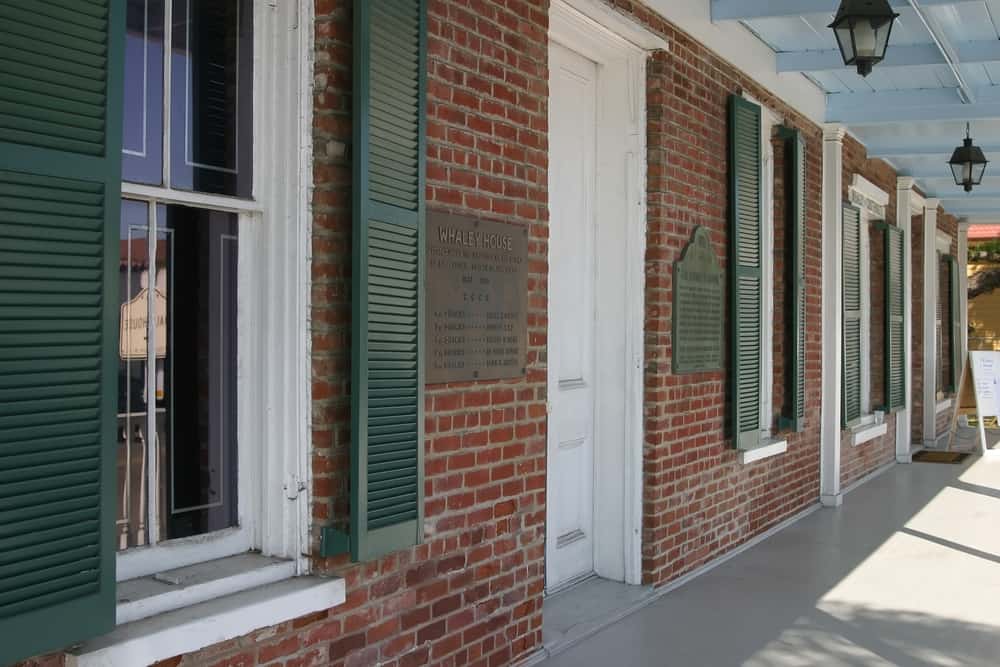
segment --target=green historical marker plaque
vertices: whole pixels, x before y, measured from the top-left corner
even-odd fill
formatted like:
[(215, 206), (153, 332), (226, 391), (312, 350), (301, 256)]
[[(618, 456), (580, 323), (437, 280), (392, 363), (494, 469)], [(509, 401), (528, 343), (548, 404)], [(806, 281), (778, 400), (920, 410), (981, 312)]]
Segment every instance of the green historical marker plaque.
[(674, 267), (673, 309), (672, 316), (672, 352), (674, 373), (689, 373), (721, 370), (723, 366), (724, 302), (724, 273), (711, 243), (709, 230), (702, 226), (695, 229), (691, 241)]

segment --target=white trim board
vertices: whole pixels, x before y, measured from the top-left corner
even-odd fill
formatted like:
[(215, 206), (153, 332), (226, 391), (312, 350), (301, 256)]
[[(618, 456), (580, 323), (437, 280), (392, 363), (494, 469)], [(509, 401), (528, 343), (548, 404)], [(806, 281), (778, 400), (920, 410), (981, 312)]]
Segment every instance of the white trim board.
[(322, 579), (314, 577), (297, 577), (123, 625), (108, 634), (75, 647), (65, 655), (67, 667), (110, 667), (147, 665), (245, 635), (251, 632), (341, 604), (347, 599), (344, 579)]
[(905, 384), (905, 408), (896, 413), (896, 460), (901, 463), (911, 463), (912, 425), (911, 421), (912, 409), (913, 356), (912, 351), (913, 330), (912, 311), (912, 224), (913, 216), (922, 214), (925, 206), (925, 198), (914, 190), (914, 179), (910, 177), (897, 177), (897, 193), (896, 224), (903, 232), (903, 293), (911, 298), (903, 298), (904, 336), (904, 366), (907, 370)]
[(843, 143), (846, 132), (843, 126), (833, 124), (824, 126), (822, 205), (822, 335), (822, 399), (821, 422), (820, 497), (823, 504), (834, 503), (841, 495), (840, 481), (842, 428), (841, 421), (842, 343), (841, 338), (843, 323), (842, 299), (843, 259)]
[[(666, 41), (608, 8), (599, 0), (553, 0), (550, 10), (550, 41), (592, 59), (598, 66), (598, 126), (601, 136), (597, 145), (607, 145), (612, 133), (617, 138), (614, 144), (620, 152), (613, 160), (597, 155), (597, 180), (602, 183), (601, 169), (624, 167), (624, 210), (620, 216), (626, 258), (639, 258), (625, 263), (624, 276), (625, 311), (624, 338), (625, 398), (623, 443), (619, 472), (601, 470), (606, 480), (612, 474), (617, 480), (608, 485), (606, 492), (617, 496), (601, 502), (602, 485), (600, 475), (595, 475), (595, 571), (606, 577), (602, 553), (612, 550), (618, 555), (608, 560), (624, 559), (624, 581), (630, 584), (640, 584), (642, 575), (642, 510), (644, 321), (645, 279), (642, 259), (646, 249), (646, 65), (649, 48), (666, 48)], [(621, 536), (601, 543), (601, 534), (612, 529)], [(604, 509), (621, 506), (621, 514), (612, 518)], [(600, 213), (602, 204), (599, 191), (596, 195), (596, 210)], [(597, 413), (594, 428), (600, 428), (600, 417)], [(598, 308), (603, 297), (597, 292)], [(595, 450), (595, 461), (601, 454)]]

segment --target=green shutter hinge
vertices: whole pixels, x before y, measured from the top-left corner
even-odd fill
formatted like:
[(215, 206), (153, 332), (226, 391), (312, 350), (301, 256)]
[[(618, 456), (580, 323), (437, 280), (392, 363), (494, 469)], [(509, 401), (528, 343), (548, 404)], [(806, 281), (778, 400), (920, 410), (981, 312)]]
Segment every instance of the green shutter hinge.
[(322, 527), (320, 534), (320, 556), (324, 558), (336, 556), (350, 552), (351, 547), (350, 534), (342, 530), (331, 527)]

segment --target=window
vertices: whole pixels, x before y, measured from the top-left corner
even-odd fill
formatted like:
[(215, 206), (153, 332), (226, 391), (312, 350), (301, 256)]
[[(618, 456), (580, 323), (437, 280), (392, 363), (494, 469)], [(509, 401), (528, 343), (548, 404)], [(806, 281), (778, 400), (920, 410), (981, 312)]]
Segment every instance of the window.
[[(874, 277), (881, 284), (885, 279), (872, 264), (871, 232), (884, 228), (885, 208), (889, 201), (889, 194), (856, 173), (849, 188), (849, 201), (843, 207), (842, 286), (843, 316), (842, 420), (845, 427), (854, 428), (874, 423), (872, 359), (876, 343), (880, 344), (879, 350), (885, 355), (885, 349), (883, 312), (877, 313), (881, 326), (873, 333), (872, 286)], [(877, 370), (881, 386), (883, 368)], [(886, 286), (879, 293), (885, 293)]]
[(958, 299), (958, 266), (954, 257), (950, 254), (951, 244), (951, 237), (938, 231), (936, 261), (936, 272), (937, 282), (935, 310), (935, 386), (937, 400), (941, 401), (956, 391), (960, 362), (957, 358), (958, 352), (958, 327), (955, 325)]
[[(772, 113), (744, 97), (735, 95), (730, 97), (730, 294), (731, 310), (729, 315), (731, 344), (730, 393), (734, 442), (737, 449), (747, 451), (768, 448), (779, 454), (787, 443), (771, 441), (776, 415), (773, 403), (775, 294), (774, 257), (774, 197), (775, 155), (771, 137), (778, 120)], [(797, 249), (792, 258), (794, 279), (782, 305), (791, 305), (792, 316), (781, 332), (790, 327), (798, 332), (804, 317), (804, 297), (800, 259), (801, 226), (796, 226), (789, 242)], [(799, 381), (804, 370), (802, 347), (804, 336), (796, 333), (789, 350), (794, 353), (791, 427), (800, 428), (804, 415), (804, 387)], [(801, 223), (804, 210), (801, 193), (804, 183), (804, 163), (801, 138), (793, 133), (787, 133), (794, 146), (791, 157), (795, 179), (793, 211), (795, 220)], [(757, 460), (752, 455), (742, 461)]]
[[(269, 573), (267, 620), (277, 624), (344, 601), (343, 581), (275, 582), (308, 570), (309, 497), (303, 493), (309, 458), (308, 256), (312, 110), (310, 3), (238, 0), (90, 0), (86, 2), (36, 3), (38, 12), (14, 11), (0, 23), (9, 77), (0, 86), (0, 186), (9, 194), (0, 201), (2, 267), (13, 279), (0, 281), (0, 326), (8, 339), (0, 380), (7, 416), (0, 426), (0, 477), (16, 480), (2, 486), (7, 547), (0, 586), (0, 663), (7, 664), (109, 633), (119, 617), (130, 620), (265, 583), (246, 563), (269, 560), (252, 555), (226, 560), (224, 578), (202, 583), (197, 601), (188, 585), (180, 595), (116, 599), (152, 581), (115, 582), (251, 550), (282, 558)], [(74, 649), (105, 665), (135, 662), (122, 636), (142, 642), (143, 659), (151, 662), (199, 648), (221, 629), (235, 637), (254, 630), (261, 616), (228, 606), (227, 597), (187, 616), (208, 621), (195, 628), (153, 622), (116, 630), (95, 645)]]
[[(212, 556), (249, 550), (251, 516), (239, 511), (241, 497), (252, 492), (239, 484), (253, 464), (239, 447), (237, 393), (240, 228), (253, 224), (251, 195), (252, 48), (251, 1), (128, 0), (122, 158), (123, 196), (120, 235), (120, 313), (118, 423), (118, 550), (125, 551), (229, 530)], [(187, 553), (166, 559), (120, 559), (120, 580), (200, 558), (193, 544)], [(246, 199), (248, 210), (236, 213), (217, 194)]]

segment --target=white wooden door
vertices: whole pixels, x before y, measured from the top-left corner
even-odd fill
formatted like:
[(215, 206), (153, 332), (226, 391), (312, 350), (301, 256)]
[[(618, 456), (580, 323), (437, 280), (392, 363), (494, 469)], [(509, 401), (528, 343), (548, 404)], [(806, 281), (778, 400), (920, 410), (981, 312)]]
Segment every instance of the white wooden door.
[(595, 278), (595, 181), (597, 64), (554, 43), (550, 50), (550, 145), (549, 190), (550, 201), (548, 388), (550, 411), (548, 422), (548, 477), (546, 578), (549, 591), (594, 571), (594, 522)]

